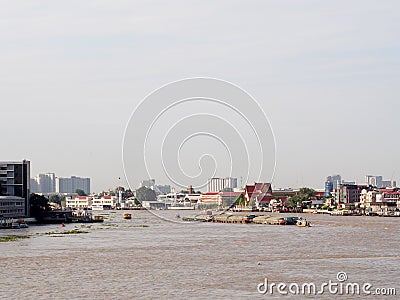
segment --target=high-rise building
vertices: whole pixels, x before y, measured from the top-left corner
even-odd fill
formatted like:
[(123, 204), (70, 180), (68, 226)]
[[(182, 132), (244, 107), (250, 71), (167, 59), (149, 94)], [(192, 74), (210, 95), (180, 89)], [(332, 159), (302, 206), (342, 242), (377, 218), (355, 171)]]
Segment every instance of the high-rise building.
[(232, 189), (237, 188), (237, 178), (227, 177), (225, 178), (212, 178), (208, 180), (208, 192), (218, 192), (222, 190), (227, 188), (231, 188)]
[(163, 194), (163, 195), (171, 193), (171, 186), (169, 185), (154, 185), (154, 191), (159, 194)]
[(366, 175), (366, 184), (369, 185), (379, 188), (392, 188), (396, 187), (396, 181), (390, 180), (391, 181), (385, 180), (384, 181), (382, 176)]
[(155, 183), (155, 179), (150, 179), (146, 180), (142, 180), (140, 184), (140, 187), (145, 187), (154, 189)]
[(324, 196), (329, 197), (330, 197), (332, 192), (333, 192), (333, 183), (331, 182), (330, 175), (325, 182), (324, 195)]
[(90, 194), (90, 178), (83, 178), (75, 176), (71, 176), (70, 178), (65, 178), (57, 177), (56, 180), (56, 192), (59, 193), (75, 193), (77, 189), (83, 190), (86, 194)]
[(40, 193), (40, 189), (38, 183), (35, 178), (31, 178), (30, 181), (30, 192), (33, 193)]
[(332, 192), (337, 189), (342, 182), (342, 180), (341, 175), (334, 175), (326, 177), (325, 186), (324, 196), (328, 196), (327, 197), (331, 196)]
[(14, 196), (19, 197), (24, 199), (23, 216), (30, 216), (30, 205), (29, 201), (30, 195), (30, 161), (24, 160), (19, 162), (13, 161), (6, 161), (0, 162), (0, 196)]
[(35, 177), (31, 179), (31, 191), (34, 193), (55, 193), (56, 191), (56, 175), (53, 173), (47, 173), (43, 174), (39, 174)]

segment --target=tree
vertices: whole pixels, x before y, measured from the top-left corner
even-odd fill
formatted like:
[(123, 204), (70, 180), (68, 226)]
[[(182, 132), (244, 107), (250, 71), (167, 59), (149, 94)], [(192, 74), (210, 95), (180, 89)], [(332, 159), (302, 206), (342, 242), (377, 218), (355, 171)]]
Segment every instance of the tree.
[(305, 199), (302, 201), (310, 200), (308, 199), (315, 196), (315, 190), (311, 188), (304, 187), (299, 189), (298, 195), (303, 199)]
[(302, 187), (304, 188), (300, 188), (299, 192), (295, 195), (291, 197), (290, 197), (289, 201), (292, 208), (302, 207), (304, 201), (308, 201), (310, 198), (315, 196), (315, 190), (311, 189), (312, 188)]
[(30, 208), (31, 216), (34, 217), (40, 222), (43, 218), (46, 213), (46, 212), (50, 210), (50, 207), (48, 202), (49, 200), (45, 197), (41, 195), (38, 195), (34, 193), (30, 195)]
[(76, 191), (75, 191), (78, 195), (79, 196), (87, 196), (85, 192), (81, 189), (76, 189)]
[(243, 194), (240, 194), (237, 199), (236, 198), (235, 204), (239, 206), (243, 206), (245, 205), (245, 201), (244, 196)]
[(53, 202), (61, 205), (61, 203), (65, 198), (65, 196), (61, 196), (57, 194), (54, 194), (49, 197), (49, 202)]
[(156, 195), (155, 191), (151, 189), (144, 186), (136, 190), (136, 197), (140, 202), (145, 201), (151, 201), (156, 200)]

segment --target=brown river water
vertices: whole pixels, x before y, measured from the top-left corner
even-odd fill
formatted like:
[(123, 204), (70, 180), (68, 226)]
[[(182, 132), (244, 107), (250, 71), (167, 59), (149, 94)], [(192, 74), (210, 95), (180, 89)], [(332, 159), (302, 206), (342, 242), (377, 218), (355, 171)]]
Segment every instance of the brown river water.
[[(379, 296), (383, 299), (400, 299), (400, 218), (330, 216), (324, 215), (302, 215), (314, 224), (309, 229), (292, 226), (260, 225), (251, 224), (183, 223), (168, 222), (146, 211), (132, 211), (132, 220), (123, 220), (121, 211), (113, 212), (100, 212), (107, 217), (104, 223), (90, 224), (68, 224), (63, 228), (59, 225), (32, 226), (27, 229), (9, 230), (0, 230), (0, 236), (9, 234), (32, 235), (29, 239), (0, 243), (0, 299), (205, 299), (256, 299), (279, 298), (281, 293), (260, 294), (256, 287), (268, 277), (268, 282), (299, 283), (314, 282), (317, 286), (330, 280), (338, 282), (336, 277), (339, 272), (345, 272), (348, 278), (347, 282), (368, 283), (380, 288), (396, 288), (397, 296)], [(326, 292), (320, 296), (287, 295), (286, 298), (365, 299), (366, 296), (333, 295)], [(45, 234), (46, 232), (70, 230), (77, 227), (89, 233), (63, 235)], [(185, 211), (156, 211), (162, 216), (173, 219), (178, 212), (181, 216), (194, 213)], [(375, 299), (376, 295), (367, 299)]]

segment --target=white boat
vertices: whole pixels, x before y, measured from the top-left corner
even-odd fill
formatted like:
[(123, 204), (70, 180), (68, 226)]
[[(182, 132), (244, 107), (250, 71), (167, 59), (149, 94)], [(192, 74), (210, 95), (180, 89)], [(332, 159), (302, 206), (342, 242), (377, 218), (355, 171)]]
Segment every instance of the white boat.
[(301, 218), (299, 218), (296, 223), (296, 226), (299, 227), (310, 227), (310, 222), (305, 219)]
[(195, 208), (195, 206), (170, 206), (166, 209), (171, 210), (194, 210)]
[(91, 208), (92, 208), (93, 211), (97, 211), (110, 210), (112, 209), (110, 205), (100, 204), (92, 204)]

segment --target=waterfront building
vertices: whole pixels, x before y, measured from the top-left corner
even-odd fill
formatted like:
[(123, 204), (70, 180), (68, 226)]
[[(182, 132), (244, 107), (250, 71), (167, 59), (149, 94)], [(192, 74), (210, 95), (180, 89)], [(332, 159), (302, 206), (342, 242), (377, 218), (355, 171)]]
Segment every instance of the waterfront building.
[(380, 194), (376, 191), (375, 190), (371, 190), (363, 189), (361, 192), (360, 198), (359, 203), (360, 201), (360, 206), (361, 208), (365, 208), (370, 206), (370, 203), (377, 202), (377, 201), (380, 202), (382, 201), (382, 194)]
[(66, 200), (66, 206), (67, 208), (76, 209), (86, 209), (92, 206), (92, 197), (86, 196), (78, 196), (74, 198), (70, 197), (67, 197)]
[(83, 190), (86, 194), (90, 194), (90, 178), (83, 178), (75, 176), (71, 176), (70, 178), (65, 178), (57, 177), (56, 180), (56, 192), (59, 193), (75, 193), (77, 189)]
[(3, 217), (17, 217), (24, 216), (25, 214), (25, 199), (21, 197), (13, 196), (0, 196), (0, 216)]
[(94, 198), (93, 197), (91, 206), (92, 210), (102, 210), (115, 209), (118, 199), (118, 197), (114, 196), (102, 196), (99, 198)]
[(229, 177), (225, 177), (227, 178), (210, 178), (207, 185), (208, 187), (208, 192), (218, 192), (228, 188), (233, 190), (233, 189), (237, 188), (237, 178)]
[(181, 203), (186, 201), (187, 194), (183, 193), (170, 193), (166, 194), (162, 194), (157, 196), (157, 201), (174, 205), (178, 203)]
[(221, 203), (220, 192), (207, 192), (200, 195), (199, 202), (202, 204), (216, 205), (220, 205)]
[(261, 205), (269, 204), (269, 203), (273, 198), (272, 192), (272, 188), (270, 183), (256, 183), (253, 185), (246, 185), (245, 188), (245, 206), (252, 205), (259, 209)]
[(158, 201), (154, 200), (152, 201), (142, 201), (141, 203), (144, 208), (152, 210), (153, 209), (165, 209), (169, 206), (163, 202)]
[(184, 202), (190, 202), (191, 204), (195, 204), (199, 202), (201, 195), (202, 194), (196, 194), (192, 193), (194, 194), (187, 194), (185, 195)]
[(400, 190), (396, 188), (397, 189), (389, 189), (385, 188), (387, 189), (379, 189), (380, 193), (382, 193), (382, 197), (384, 201), (394, 202), (398, 202), (400, 199)]
[(385, 216), (391, 216), (398, 215), (400, 210), (400, 191), (386, 191), (378, 190), (370, 189), (372, 190), (363, 189), (361, 193), (360, 200), (360, 208), (362, 208), (366, 214), (377, 214)]
[[(26, 160), (21, 161), (6, 161), (0, 162), (0, 196), (10, 196), (19, 197), (24, 199), (23, 212), (20, 216), (30, 216), (30, 206), (29, 202), (30, 194), (30, 161)], [(19, 210), (22, 208), (17, 206), (13, 209)], [(19, 203), (19, 200), (16, 200), (12, 203)], [(8, 210), (12, 210), (10, 207)]]
[(361, 193), (363, 189), (368, 189), (368, 186), (364, 185), (348, 184), (343, 184), (343, 183), (339, 185), (338, 189), (334, 190), (334, 194), (335, 202), (338, 204), (345, 204), (356, 203), (360, 201), (360, 199)]
[(208, 192), (201, 194), (198, 200), (198, 203), (205, 204), (210, 204), (217, 205), (223, 207), (229, 207), (233, 204), (235, 203), (239, 196), (244, 194), (244, 190), (239, 192)]

